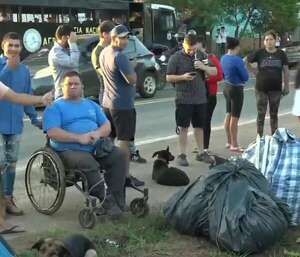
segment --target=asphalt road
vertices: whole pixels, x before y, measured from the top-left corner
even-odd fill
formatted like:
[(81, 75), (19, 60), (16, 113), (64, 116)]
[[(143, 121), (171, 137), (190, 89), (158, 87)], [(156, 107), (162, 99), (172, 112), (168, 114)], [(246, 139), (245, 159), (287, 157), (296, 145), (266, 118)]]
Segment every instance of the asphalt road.
[[(136, 144), (141, 145), (162, 140), (166, 138), (173, 138), (175, 135), (175, 124), (174, 115), (175, 105), (174, 101), (175, 91), (172, 86), (168, 86), (163, 90), (158, 92), (155, 98), (151, 99), (146, 99), (136, 98), (137, 121)], [(42, 132), (31, 125), (29, 120), (25, 117), (25, 124), (22, 143), (19, 156), (20, 164), (24, 164), (32, 152), (45, 144), (45, 137)], [(241, 122), (247, 122), (256, 118), (256, 111), (254, 89), (255, 80), (251, 79), (245, 89), (245, 93), (243, 110), (241, 116)], [(222, 85), (220, 87), (217, 98), (217, 104), (212, 121), (213, 128), (222, 126), (225, 113), (225, 100), (222, 93)], [(283, 98), (280, 108), (281, 113), (289, 112), (291, 108), (293, 100), (293, 91), (289, 95)]]
[[(140, 145), (141, 152), (149, 161), (145, 164), (131, 164), (130, 172), (134, 175), (145, 181), (150, 191), (150, 195), (149, 202), (150, 206), (159, 206), (175, 192), (177, 191), (177, 187), (167, 187), (158, 185), (152, 181), (151, 176), (153, 161), (151, 158), (153, 152), (165, 148), (168, 144), (172, 152), (176, 155), (177, 143), (175, 132), (174, 113), (174, 97), (175, 93), (173, 87), (169, 87), (164, 90), (159, 92), (155, 98), (150, 100), (137, 99), (136, 106), (138, 118), (136, 142)], [(49, 226), (59, 228), (70, 228), (78, 230), (80, 229), (77, 218), (78, 212), (84, 205), (84, 200), (76, 188), (68, 188), (65, 201), (61, 209), (54, 216), (46, 216), (37, 213), (30, 204), (25, 192), (24, 181), (24, 174), (25, 166), (31, 153), (45, 144), (45, 136), (37, 129), (31, 126), (29, 121), (25, 121), (25, 125), (17, 170), (17, 177), (15, 187), (17, 201), (21, 208), (25, 210), (26, 215), (21, 217), (8, 217), (9, 221), (18, 224), (24, 224), (27, 231), (31, 232), (35, 231), (39, 232), (48, 230)], [(245, 90), (245, 101), (240, 124), (245, 126), (240, 126), (240, 132), (239, 136), (241, 145), (246, 147), (255, 137), (255, 122), (256, 112), (254, 92), (254, 82), (252, 79)], [(218, 102), (213, 119), (213, 126), (215, 130), (212, 134), (211, 147), (214, 152), (227, 156), (231, 153), (224, 148), (225, 141), (224, 134), (222, 127), (225, 111), (224, 98), (220, 91), (218, 95)], [(191, 153), (194, 145), (190, 140), (188, 158), (191, 165), (185, 169), (192, 182), (199, 175), (207, 174), (208, 169), (206, 164), (197, 162)], [(289, 115), (281, 115), (279, 120), (280, 126), (289, 128), (299, 136), (299, 124), (296, 118)], [(280, 114), (288, 113), (291, 108), (293, 100), (293, 90), (287, 97), (283, 98), (280, 109)], [(140, 194), (132, 190), (128, 190), (128, 203)], [(266, 121), (266, 128), (269, 132), (269, 121)], [(176, 165), (173, 161), (172, 165)]]

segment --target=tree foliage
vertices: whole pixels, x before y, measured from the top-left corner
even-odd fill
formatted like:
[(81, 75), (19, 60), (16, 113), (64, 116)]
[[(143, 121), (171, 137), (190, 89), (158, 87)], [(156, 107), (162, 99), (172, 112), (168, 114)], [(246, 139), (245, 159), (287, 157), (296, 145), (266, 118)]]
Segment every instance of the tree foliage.
[(268, 29), (272, 28), (278, 32), (281, 33), (293, 31), (299, 24), (298, 14), (300, 5), (298, 4), (298, 0), (153, 0), (163, 4), (169, 4), (174, 6), (182, 13), (187, 16), (189, 16), (198, 27), (202, 27), (202, 30), (212, 30), (213, 27), (218, 24), (229, 24), (235, 26), (235, 37), (242, 37), (246, 32), (247, 28), (251, 27), (256, 33), (260, 33)]

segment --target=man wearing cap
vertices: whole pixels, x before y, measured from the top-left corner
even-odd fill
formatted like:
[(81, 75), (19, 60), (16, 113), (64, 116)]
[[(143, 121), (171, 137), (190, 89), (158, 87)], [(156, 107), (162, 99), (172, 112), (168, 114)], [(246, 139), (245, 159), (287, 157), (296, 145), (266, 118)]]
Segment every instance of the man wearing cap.
[[(127, 47), (129, 32), (125, 25), (118, 25), (111, 30), (111, 43), (101, 53), (99, 61), (104, 83), (104, 92), (102, 104), (105, 113), (112, 125), (112, 130), (111, 137), (113, 138), (117, 137), (120, 146), (130, 157), (130, 152), (129, 147), (130, 141), (134, 141), (136, 125), (136, 113), (134, 105), (135, 92), (136, 74), (126, 55), (122, 51)], [(141, 186), (145, 183), (127, 174), (127, 185), (132, 183), (137, 186)]]
[[(111, 43), (111, 38), (110, 34), (111, 30), (115, 27), (115, 25), (112, 21), (108, 20), (104, 20), (99, 26), (100, 41), (99, 42), (92, 52), (91, 59), (94, 68), (98, 76), (100, 85), (99, 96), (99, 102), (102, 106), (103, 95), (104, 89), (104, 84), (101, 71), (99, 59), (101, 53), (103, 49)], [(130, 160), (137, 163), (146, 163), (146, 159), (141, 156), (138, 149), (136, 148), (135, 143), (136, 142), (132, 141), (130, 143)]]

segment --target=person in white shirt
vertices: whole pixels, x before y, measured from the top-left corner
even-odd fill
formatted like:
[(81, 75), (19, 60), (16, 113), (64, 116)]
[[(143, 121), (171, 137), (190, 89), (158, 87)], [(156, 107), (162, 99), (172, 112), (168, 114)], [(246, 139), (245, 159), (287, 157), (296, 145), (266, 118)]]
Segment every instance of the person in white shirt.
[(226, 27), (222, 26), (220, 32), (220, 43), (221, 41), (220, 48), (220, 53), (222, 57), (225, 53), (226, 47), (226, 42), (227, 34), (225, 30), (225, 28)]
[(299, 122), (300, 120), (300, 67), (297, 72), (295, 84), (295, 89), (294, 102), (292, 110), (292, 114), (298, 117)]

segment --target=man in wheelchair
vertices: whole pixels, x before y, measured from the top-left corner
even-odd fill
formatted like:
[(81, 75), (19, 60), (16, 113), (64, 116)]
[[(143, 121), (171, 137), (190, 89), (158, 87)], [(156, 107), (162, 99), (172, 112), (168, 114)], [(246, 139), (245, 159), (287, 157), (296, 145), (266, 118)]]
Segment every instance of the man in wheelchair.
[(129, 161), (122, 150), (112, 144), (107, 143), (111, 128), (110, 123), (102, 111), (101, 107), (92, 101), (82, 97), (83, 87), (79, 74), (75, 71), (70, 71), (65, 74), (63, 82), (63, 97), (58, 99), (50, 106), (45, 109), (43, 120), (43, 127), (50, 139), (50, 145), (60, 156), (67, 170), (80, 170), (87, 178), (90, 195), (97, 197), (100, 201), (104, 201), (105, 193), (104, 184), (100, 170), (103, 169), (106, 171), (104, 175), (107, 186), (107, 194), (103, 206), (107, 214), (113, 217), (119, 217), (125, 209), (125, 194), (124, 187), (126, 174), (128, 173)]

